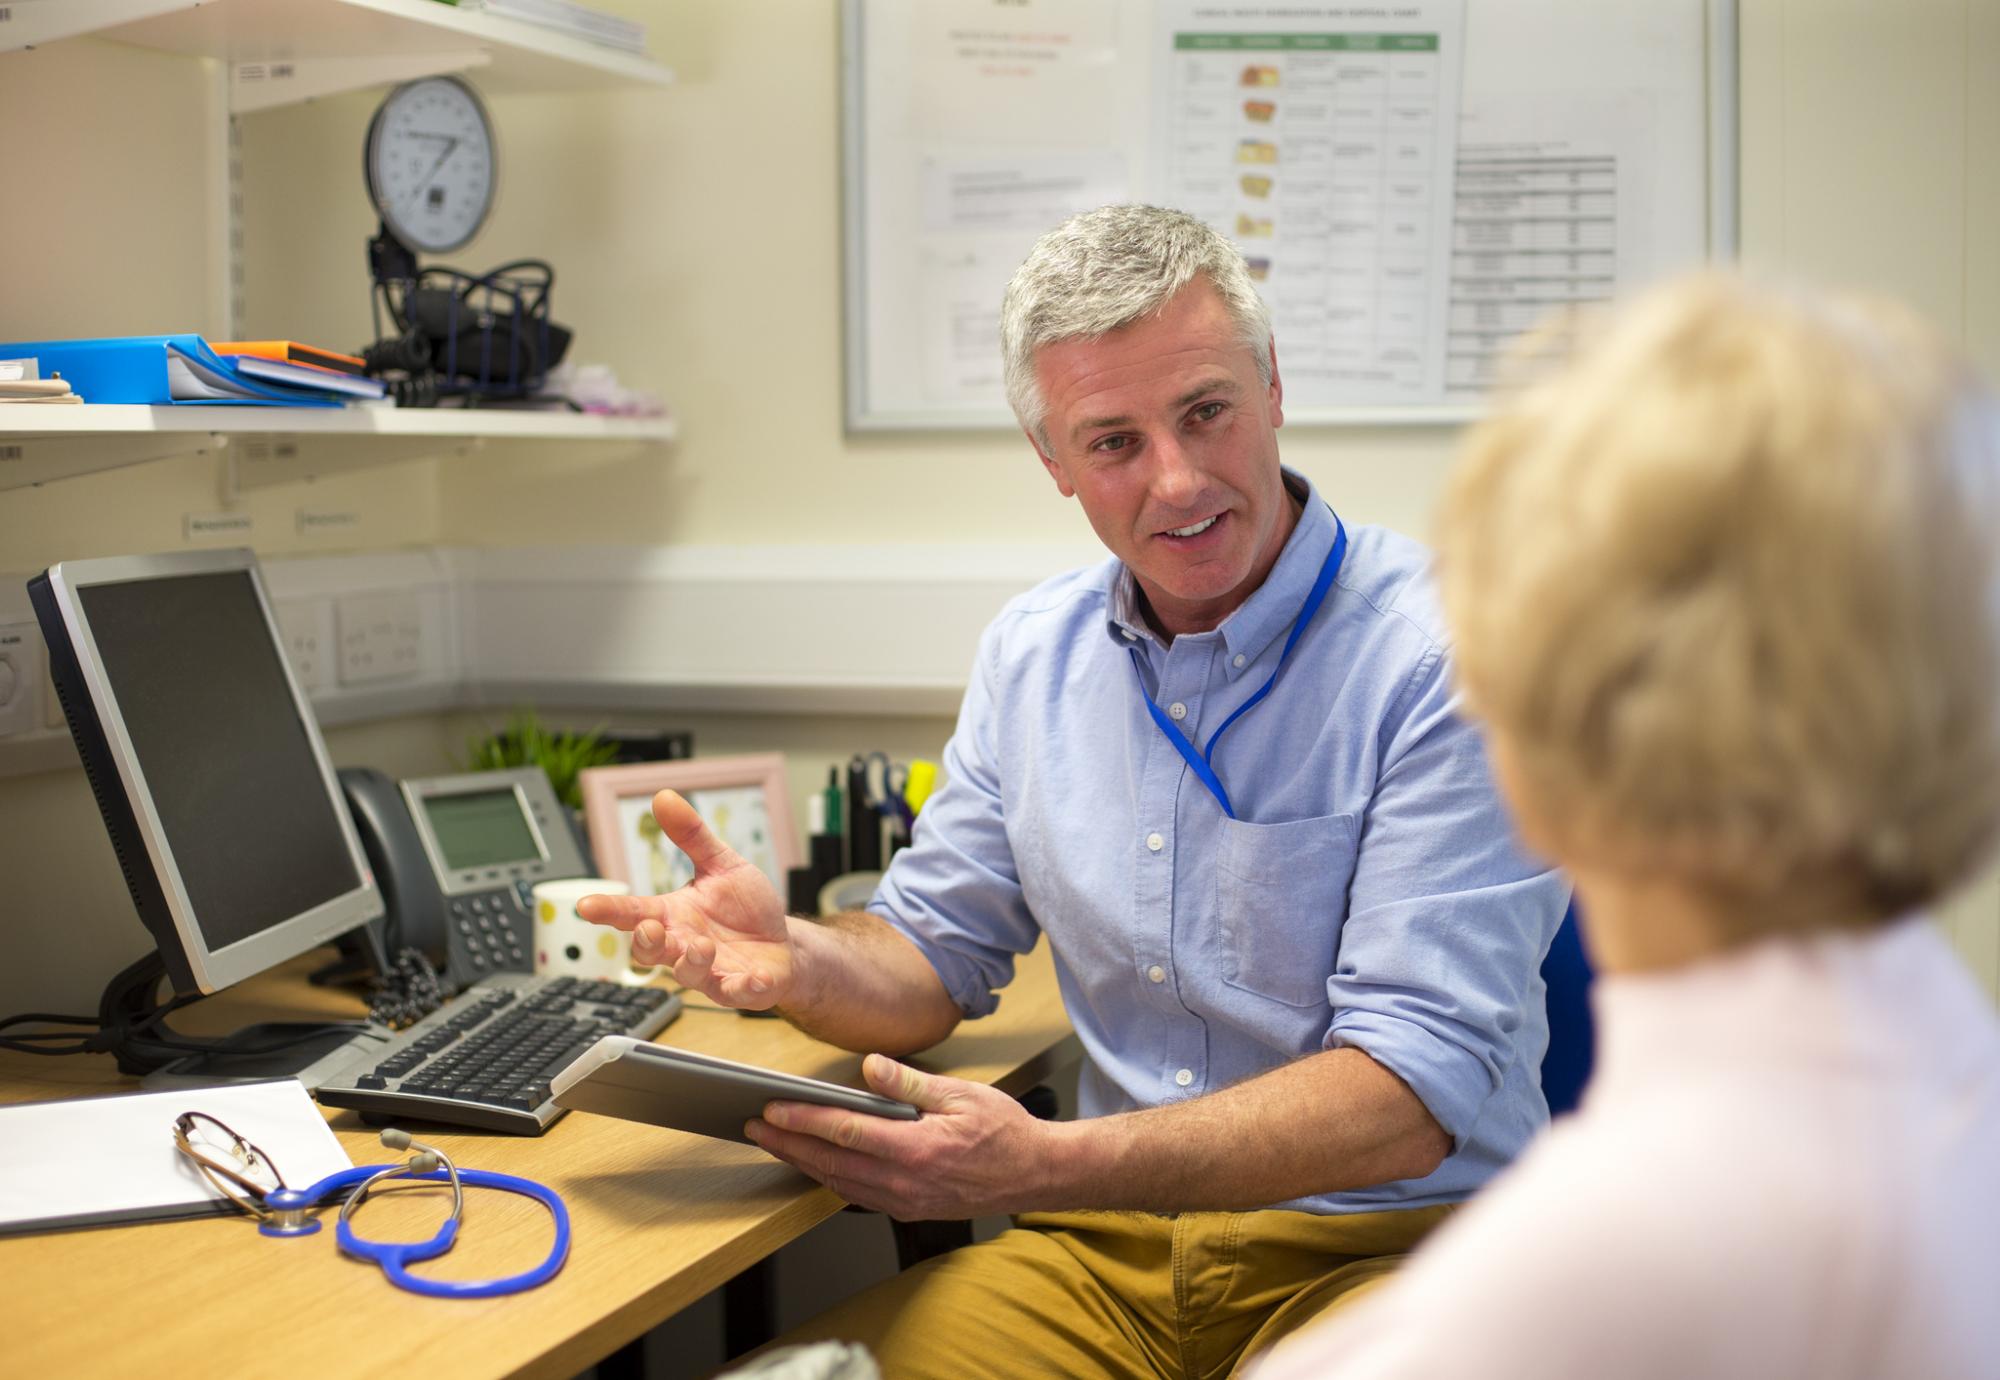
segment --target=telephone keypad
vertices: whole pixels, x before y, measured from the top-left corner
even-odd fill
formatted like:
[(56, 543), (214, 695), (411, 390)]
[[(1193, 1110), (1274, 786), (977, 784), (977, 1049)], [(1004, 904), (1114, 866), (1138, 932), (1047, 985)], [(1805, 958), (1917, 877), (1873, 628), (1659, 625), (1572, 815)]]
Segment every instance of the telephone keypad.
[(479, 894), (448, 898), (452, 926), (448, 967), (462, 978), (494, 971), (530, 971), (532, 966), (528, 951), (532, 924), (531, 893), (524, 887), (503, 885)]

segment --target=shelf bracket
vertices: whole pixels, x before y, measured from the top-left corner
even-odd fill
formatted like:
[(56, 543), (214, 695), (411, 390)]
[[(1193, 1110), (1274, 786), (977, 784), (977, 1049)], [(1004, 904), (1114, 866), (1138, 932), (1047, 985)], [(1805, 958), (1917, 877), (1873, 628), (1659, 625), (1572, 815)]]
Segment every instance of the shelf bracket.
[(363, 89), (474, 69), (490, 63), (491, 55), (475, 48), (460, 51), (393, 54), (370, 57), (339, 57), (283, 59), (236, 63), (230, 68), (229, 103), (231, 113), (239, 115)]
[(289, 434), (243, 435), (229, 451), (223, 498), (228, 503), (245, 491), (406, 461), (471, 454), (484, 446), (484, 438), (463, 436), (335, 436)]
[(0, 436), (0, 490), (36, 486), (48, 481), (186, 455), (223, 451), (231, 444), (229, 436), (212, 432), (134, 433), (130, 434), (62, 434), (46, 435), (12, 434)]

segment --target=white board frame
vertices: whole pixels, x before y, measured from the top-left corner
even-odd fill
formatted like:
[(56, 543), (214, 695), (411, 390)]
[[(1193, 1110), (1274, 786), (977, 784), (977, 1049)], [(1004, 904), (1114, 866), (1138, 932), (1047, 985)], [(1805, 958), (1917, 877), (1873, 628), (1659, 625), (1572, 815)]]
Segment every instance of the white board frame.
[[(866, 110), (864, 105), (867, 0), (842, 0), (843, 314), (843, 392), (846, 430), (850, 433), (982, 430), (1014, 430), (1018, 424), (1006, 409), (884, 408), (871, 401), (868, 329), (868, 176)], [(1703, 59), (1707, 260), (1733, 260), (1738, 248), (1739, 166), (1738, 0), (1685, 0), (1703, 9), (1705, 48)], [(1477, 419), (1483, 409), (1473, 402), (1408, 407), (1286, 408), (1289, 427), (1451, 426)], [(1467, 4), (1492, 4), (1497, 0), (1467, 0)], [(1578, 0), (1595, 6), (1613, 0)], [(1628, 0), (1644, 7), (1658, 0)]]

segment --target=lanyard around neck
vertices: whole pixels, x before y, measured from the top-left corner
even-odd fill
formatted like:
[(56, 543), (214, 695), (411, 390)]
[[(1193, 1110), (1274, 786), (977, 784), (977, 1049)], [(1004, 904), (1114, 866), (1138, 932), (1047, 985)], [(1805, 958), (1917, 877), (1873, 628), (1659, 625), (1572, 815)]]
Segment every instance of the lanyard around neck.
[(1128, 647), (1142, 699), (1153, 720), (1232, 820), (1237, 817), (1211, 760), (1217, 744), (1228, 728), (1270, 693), (1288, 657), (1327, 594), (1344, 559), (1347, 542), (1344, 526), (1337, 517), (1335, 541), (1292, 627), (1270, 678), (1216, 729), (1205, 749), (1199, 750), (1146, 692), (1137, 648)]

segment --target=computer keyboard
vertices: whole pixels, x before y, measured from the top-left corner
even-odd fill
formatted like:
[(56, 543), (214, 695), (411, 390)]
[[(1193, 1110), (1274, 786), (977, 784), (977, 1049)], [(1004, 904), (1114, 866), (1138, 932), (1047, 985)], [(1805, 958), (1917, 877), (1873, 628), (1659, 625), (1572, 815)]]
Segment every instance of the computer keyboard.
[(548, 1081), (605, 1033), (649, 1038), (680, 1014), (680, 998), (662, 989), (575, 978), (502, 973), (481, 980), (316, 1091), (324, 1105), (359, 1110), (368, 1122), (419, 1120), (537, 1136), (565, 1112), (549, 1100)]

